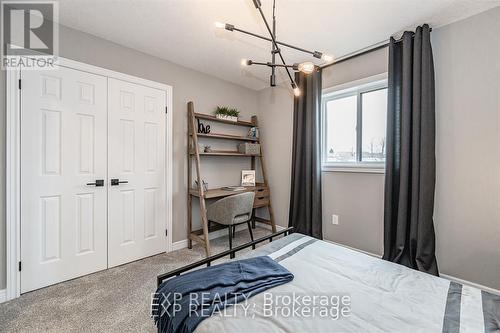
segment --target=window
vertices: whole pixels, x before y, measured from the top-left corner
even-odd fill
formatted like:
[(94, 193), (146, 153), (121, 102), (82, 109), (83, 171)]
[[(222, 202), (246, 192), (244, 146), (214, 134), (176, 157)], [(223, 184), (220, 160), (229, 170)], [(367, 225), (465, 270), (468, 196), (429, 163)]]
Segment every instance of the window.
[(386, 129), (387, 107), (387, 81), (378, 79), (356, 84), (351, 84), (349, 88), (342, 88), (323, 92), (323, 117), (324, 121), (323, 136), (323, 167), (328, 168), (350, 168), (383, 169), (386, 155)]

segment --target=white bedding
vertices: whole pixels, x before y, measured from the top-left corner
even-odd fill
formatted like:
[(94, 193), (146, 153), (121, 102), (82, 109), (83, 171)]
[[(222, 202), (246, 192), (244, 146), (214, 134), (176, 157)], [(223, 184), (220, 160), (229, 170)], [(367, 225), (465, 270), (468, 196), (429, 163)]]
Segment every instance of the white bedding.
[[(203, 321), (196, 329), (197, 333), (220, 332), (256, 333), (271, 332), (457, 332), (498, 332), (498, 308), (492, 306), (489, 311), (483, 311), (483, 305), (496, 304), (497, 296), (485, 293), (478, 289), (467, 287), (436, 277), (329, 243), (298, 234), (294, 234), (255, 251), (254, 255), (269, 255), (295, 275), (293, 282), (271, 289), (271, 295), (259, 294), (249, 299), (246, 312), (243, 306), (236, 306), (224, 316), (216, 315)], [(348, 315), (335, 319), (333, 315), (326, 318), (311, 315), (301, 316), (269, 315), (269, 305), (264, 311), (264, 304), (277, 295), (308, 295), (347, 296), (350, 300)]]

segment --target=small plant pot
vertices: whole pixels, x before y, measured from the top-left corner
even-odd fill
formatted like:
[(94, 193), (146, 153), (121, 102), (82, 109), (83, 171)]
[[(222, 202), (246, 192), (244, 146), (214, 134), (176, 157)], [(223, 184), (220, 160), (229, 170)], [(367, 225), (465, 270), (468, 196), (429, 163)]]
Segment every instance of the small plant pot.
[(216, 118), (230, 121), (236, 122), (238, 121), (238, 117), (225, 115), (220, 114), (216, 114)]

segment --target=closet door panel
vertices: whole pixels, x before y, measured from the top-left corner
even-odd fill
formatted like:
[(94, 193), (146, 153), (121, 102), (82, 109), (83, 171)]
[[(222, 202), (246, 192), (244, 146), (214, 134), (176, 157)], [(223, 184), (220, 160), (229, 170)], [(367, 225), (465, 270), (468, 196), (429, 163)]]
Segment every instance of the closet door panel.
[[(109, 140), (108, 173), (110, 181), (108, 196), (108, 221), (109, 267), (115, 266), (163, 252), (166, 248), (165, 223), (166, 214), (165, 171), (165, 92), (160, 90), (115, 79), (109, 79), (108, 86), (109, 97), (108, 102), (108, 120)], [(110, 185), (114, 178), (115, 185)]]
[[(107, 171), (107, 78), (64, 67), (48, 71), (27, 70), (22, 72), (21, 109), (21, 255), (22, 259), (21, 292), (26, 292), (107, 268), (107, 189), (105, 180)], [(87, 185), (93, 183), (98, 179), (103, 180), (103, 186)]]

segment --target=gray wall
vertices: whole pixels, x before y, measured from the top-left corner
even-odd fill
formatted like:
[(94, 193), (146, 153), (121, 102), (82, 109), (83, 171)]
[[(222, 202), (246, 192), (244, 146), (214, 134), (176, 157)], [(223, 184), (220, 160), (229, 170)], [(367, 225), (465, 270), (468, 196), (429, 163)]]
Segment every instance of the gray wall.
[(442, 273), (472, 281), (500, 290), (500, 40), (498, 36), (500, 29), (500, 7), (467, 19), (435, 30), (432, 34), (436, 80), (436, 114), (437, 136), (436, 140), (437, 172), (435, 216), (435, 222), (437, 237), (437, 256), (439, 268)]
[(260, 131), (264, 145), (263, 150), (271, 193), (271, 197), (276, 223), (281, 226), (287, 227), (288, 223), (290, 192), (292, 147), (293, 105), (293, 98), (289, 88), (276, 87), (274, 88), (267, 88), (260, 91), (259, 100), (260, 100), (259, 113)]
[[(432, 34), (436, 75), (436, 119), (437, 131), (436, 146), (437, 168), (435, 212), (434, 217), (437, 236), (437, 258), (441, 273), (494, 288), (500, 289), (500, 48), (500, 40), (497, 35), (500, 30), (500, 7), (478, 15), (434, 30)], [(383, 251), (383, 208), (384, 174), (323, 172), (323, 225), (325, 238), (349, 246), (380, 255)], [(267, 89), (260, 93), (260, 112), (273, 121), (278, 130), (269, 129), (264, 131), (266, 146), (270, 144), (281, 160), (290, 160), (291, 142), (282, 139), (291, 137), (291, 128), (282, 127), (279, 121), (290, 125), (293, 109), (292, 98), (280, 92)], [(387, 67), (387, 48), (334, 66), (324, 71), (323, 87), (328, 87), (384, 72)], [(281, 174), (287, 169), (280, 165), (271, 165), (270, 174), (280, 177), (272, 191), (289, 194), (290, 176)], [(288, 198), (275, 198), (288, 214)], [(339, 225), (331, 225), (331, 214), (339, 214)], [(268, 98), (274, 95), (283, 95), (283, 98)]]
[[(325, 239), (341, 244), (379, 255), (383, 254), (383, 217), (384, 175), (372, 173), (330, 172), (323, 172), (323, 234)], [(332, 225), (332, 214), (338, 215), (338, 225)]]
[[(186, 131), (187, 121), (186, 103), (192, 99), (195, 103), (196, 112), (211, 113), (216, 105), (221, 104), (237, 107), (241, 112), (243, 118), (249, 120), (251, 115), (256, 114), (258, 109), (258, 92), (177, 65), (110, 42), (97, 37), (64, 27), (60, 28), (60, 56), (124, 73), (164, 83), (173, 86), (173, 145), (173, 242), (186, 239), (186, 193), (187, 183), (186, 179), (187, 165), (186, 153), (187, 137)], [(249, 162), (245, 162), (240, 159), (230, 157), (224, 160), (214, 161), (209, 159), (205, 165), (208, 176), (209, 185), (233, 183), (239, 183), (241, 170), (249, 167)], [(5, 288), (5, 190), (4, 173), (5, 145), (0, 146), (1, 159), (0, 226), (0, 289)], [(3, 143), (5, 136), (5, 94), (3, 85), (0, 89), (2, 105), (0, 116), (0, 134)], [(2, 85), (5, 79), (3, 72), (1, 78)]]
[[(323, 232), (325, 239), (373, 253), (381, 255), (383, 251), (383, 208), (384, 186), (384, 173), (368, 173), (334, 172), (328, 171), (323, 173)], [(387, 72), (388, 54), (386, 48), (326, 68), (323, 72), (323, 89)], [(338, 215), (338, 225), (332, 225), (332, 214)]]
[(365, 78), (371, 76), (387, 72), (388, 56), (388, 48), (383, 48), (349, 60), (334, 65), (323, 70), (322, 79), (323, 77), (323, 89)]

